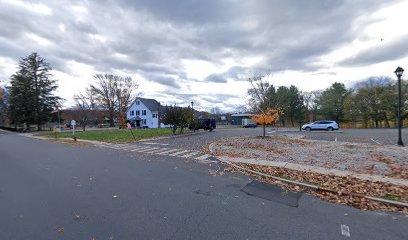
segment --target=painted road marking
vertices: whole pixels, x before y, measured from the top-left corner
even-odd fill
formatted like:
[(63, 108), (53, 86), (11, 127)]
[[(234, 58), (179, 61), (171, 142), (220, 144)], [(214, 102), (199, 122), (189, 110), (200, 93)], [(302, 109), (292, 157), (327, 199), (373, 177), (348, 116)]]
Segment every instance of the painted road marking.
[(170, 154), (167, 155), (169, 156), (175, 156), (180, 155), (191, 151), (189, 150), (184, 150)]
[(194, 151), (190, 153), (179, 157), (187, 158), (192, 157), (192, 156), (200, 154), (200, 152)]
[(200, 160), (204, 160), (208, 158), (209, 157), (211, 156), (207, 154), (203, 154), (205, 155), (202, 155), (198, 157), (197, 157), (193, 159)]
[(334, 141), (337, 142), (337, 136)]
[(111, 145), (108, 147), (118, 149), (125, 149), (133, 146), (129, 145)]
[(152, 148), (150, 147), (136, 147), (134, 148), (129, 151), (133, 152), (137, 151), (138, 152), (142, 150), (149, 150)]
[(379, 145), (380, 145), (382, 144), (377, 141), (373, 139), (371, 139), (372, 141)]
[(150, 147), (152, 148), (136, 151), (139, 152), (146, 152), (154, 150), (160, 149), (160, 147)]
[(152, 154), (171, 156), (186, 158), (194, 157), (195, 156), (199, 156), (195, 158), (194, 159), (202, 161), (203, 163), (207, 163), (216, 162), (214, 161), (207, 161), (207, 158), (211, 156), (208, 154), (201, 155), (200, 156), (201, 152), (197, 151), (178, 149), (173, 149), (161, 147), (155, 147), (126, 144), (99, 144), (96, 146), (110, 148), (112, 149), (128, 151)]
[(341, 225), (341, 234), (347, 237), (350, 237), (350, 231), (349, 226), (342, 224)]
[(161, 143), (157, 143), (147, 142), (143, 142), (140, 144), (154, 145), (167, 146), (171, 144)]
[(160, 148), (155, 150), (149, 151), (144, 152), (150, 154), (157, 153), (163, 151), (165, 151), (169, 149), (170, 148)]
[(166, 154), (178, 151), (182, 150), (180, 149), (172, 149), (162, 152), (157, 153), (157, 154), (162, 155), (166, 155)]

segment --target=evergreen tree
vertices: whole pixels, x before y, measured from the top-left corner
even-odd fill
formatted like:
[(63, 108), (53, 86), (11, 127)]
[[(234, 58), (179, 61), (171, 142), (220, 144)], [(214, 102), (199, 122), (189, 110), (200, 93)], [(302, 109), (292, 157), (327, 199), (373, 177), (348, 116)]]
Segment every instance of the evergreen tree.
[(9, 98), (9, 114), (11, 123), (16, 125), (21, 123), (36, 124), (38, 129), (41, 130), (41, 125), (48, 121), (51, 115), (51, 111), (58, 105), (61, 98), (57, 97), (53, 93), (57, 88), (56, 80), (52, 79), (52, 75), (50, 72), (52, 69), (47, 61), (34, 52), (25, 58), (21, 58), (18, 71), (13, 75), (12, 75), (9, 89), (10, 93)]
[(0, 87), (0, 125), (5, 125), (7, 117), (6, 99), (7, 95), (7, 94), (4, 88)]
[(330, 120), (334, 120), (339, 123), (343, 120), (344, 114), (343, 109), (344, 105), (344, 101), (346, 97), (349, 93), (344, 84), (336, 82), (330, 87), (323, 92), (319, 100), (320, 107), (320, 113)]
[(303, 101), (303, 97), (301, 93), (296, 86), (291, 85), (290, 87), (282, 86), (277, 89), (276, 94), (276, 107), (280, 108), (283, 112), (283, 116), (281, 118), (283, 126), (286, 120), (289, 120), (293, 128), (296, 122), (300, 124), (302, 123), (305, 117), (305, 109)]

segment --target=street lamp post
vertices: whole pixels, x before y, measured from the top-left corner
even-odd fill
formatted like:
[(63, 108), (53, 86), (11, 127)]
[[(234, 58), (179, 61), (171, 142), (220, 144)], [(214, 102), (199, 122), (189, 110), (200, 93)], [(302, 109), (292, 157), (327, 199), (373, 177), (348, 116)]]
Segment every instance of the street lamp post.
[(404, 70), (403, 68), (399, 67), (395, 70), (394, 74), (395, 73), (398, 79), (398, 142), (397, 144), (401, 146), (404, 146), (401, 135), (402, 122), (401, 115), (401, 105), (402, 107), (401, 98), (401, 78), (403, 74)]

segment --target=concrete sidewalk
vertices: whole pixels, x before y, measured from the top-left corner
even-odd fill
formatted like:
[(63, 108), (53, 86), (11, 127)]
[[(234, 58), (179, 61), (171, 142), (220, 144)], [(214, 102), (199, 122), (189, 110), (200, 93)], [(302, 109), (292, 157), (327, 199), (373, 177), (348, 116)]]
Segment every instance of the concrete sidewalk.
[[(314, 173), (328, 175), (332, 175), (340, 177), (347, 177), (347, 176), (369, 181), (376, 182), (386, 183), (395, 185), (408, 187), (408, 180), (387, 177), (382, 175), (362, 174), (356, 173), (351, 171), (332, 169), (315, 166), (282, 162), (271, 161), (255, 159), (247, 158), (239, 158), (223, 156), (214, 156), (222, 162), (238, 163), (242, 163), (258, 165), (270, 167), (277, 167), (284, 168), (292, 170), (309, 172)], [(209, 146), (210, 153), (214, 153), (213, 147), (214, 143)]]

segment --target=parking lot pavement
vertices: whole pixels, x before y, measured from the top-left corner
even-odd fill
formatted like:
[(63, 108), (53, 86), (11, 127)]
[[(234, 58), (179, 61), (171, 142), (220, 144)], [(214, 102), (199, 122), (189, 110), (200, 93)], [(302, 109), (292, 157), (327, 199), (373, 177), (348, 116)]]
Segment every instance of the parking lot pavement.
[[(273, 132), (272, 130), (271, 134), (301, 134), (305, 136), (305, 139), (318, 140), (333, 141), (346, 142), (369, 143), (381, 145), (397, 145), (397, 129), (342, 129), (339, 131), (335, 131), (331, 132), (327, 131), (314, 131), (308, 132), (304, 131), (300, 132), (278, 132), (280, 131)], [(408, 145), (408, 132), (405, 128), (402, 131), (403, 142), (405, 138)]]

